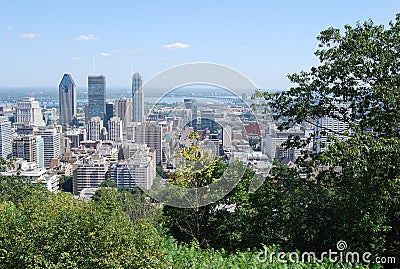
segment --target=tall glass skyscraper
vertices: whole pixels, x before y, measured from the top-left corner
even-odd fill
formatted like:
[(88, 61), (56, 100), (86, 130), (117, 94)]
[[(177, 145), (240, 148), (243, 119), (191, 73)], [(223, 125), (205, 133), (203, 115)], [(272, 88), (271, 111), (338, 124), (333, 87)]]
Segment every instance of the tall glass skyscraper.
[(100, 117), (104, 121), (106, 109), (106, 80), (105, 76), (101, 75), (99, 76), (89, 76), (88, 79), (88, 120), (93, 117)]
[(107, 102), (106, 105), (106, 110), (105, 117), (103, 121), (104, 126), (107, 130), (108, 128), (108, 122), (113, 116), (114, 118), (114, 103), (110, 102)]
[(132, 104), (131, 99), (122, 98), (120, 99), (115, 100), (114, 106), (115, 108), (115, 116), (120, 118), (122, 122), (123, 129), (125, 130), (125, 127), (128, 126), (129, 122), (131, 122), (132, 114)]
[(76, 86), (70, 74), (64, 74), (64, 75), (59, 86), (59, 94), (60, 116), (60, 124), (63, 126), (68, 126), (73, 125), (73, 123), (76, 119), (77, 110), (76, 99)]
[(134, 122), (142, 122), (144, 119), (144, 96), (142, 86), (142, 78), (139, 73), (135, 73), (132, 78), (132, 103), (133, 107), (132, 120)]

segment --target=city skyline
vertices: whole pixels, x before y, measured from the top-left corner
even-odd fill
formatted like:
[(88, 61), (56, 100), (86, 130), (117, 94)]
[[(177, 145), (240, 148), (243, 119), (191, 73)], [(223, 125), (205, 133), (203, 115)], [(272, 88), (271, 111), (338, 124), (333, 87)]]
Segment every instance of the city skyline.
[[(120, 1), (107, 5), (91, 1), (80, 2), (70, 1), (68, 5), (48, 0), (31, 2), (26, 0), (22, 6), (20, 2), (8, 2), (2, 5), (3, 15), (0, 19), (0, 59), (4, 65), (0, 69), (0, 87), (53, 87), (57, 85), (60, 74), (71, 73), (78, 88), (85, 88), (87, 76), (92, 74), (92, 56), (96, 57), (96, 70), (107, 77), (109, 87), (127, 87), (130, 83), (129, 78), (133, 72), (140, 72), (146, 81), (166, 68), (190, 62), (211, 62), (226, 65), (238, 70), (247, 76), (260, 88), (284, 89), (290, 86), (286, 74), (305, 70), (318, 62), (313, 53), (317, 48), (316, 38), (321, 31), (331, 26), (343, 29), (344, 25), (372, 19), (374, 23), (388, 25), (389, 20), (394, 20), (396, 12), (400, 7), (400, 3), (394, 0), (381, 2), (341, 1), (322, 4), (316, 1), (298, 2), (281, 1), (274, 3), (259, 1), (230, 3), (226, 1), (207, 1), (199, 3), (187, 3), (176, 1), (165, 3)], [(74, 14), (74, 20), (60, 20), (60, 14)], [(141, 34), (132, 34), (133, 29)]]

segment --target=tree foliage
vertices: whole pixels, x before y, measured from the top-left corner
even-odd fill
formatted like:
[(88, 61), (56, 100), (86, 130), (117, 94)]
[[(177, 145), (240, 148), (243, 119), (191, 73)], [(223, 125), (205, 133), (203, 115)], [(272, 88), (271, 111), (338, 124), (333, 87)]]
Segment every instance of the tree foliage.
[[(287, 129), (296, 124), (308, 123), (323, 129), (316, 120), (325, 116), (348, 124), (348, 129), (334, 135), (343, 135), (348, 138), (335, 143), (322, 153), (308, 152), (298, 160), (296, 169), (276, 166), (268, 182), (269, 187), (259, 190), (265, 193), (265, 200), (280, 198), (283, 202), (271, 210), (260, 204), (256, 211), (260, 219), (264, 215), (270, 217), (267, 222), (272, 224), (272, 228), (260, 221), (259, 232), (266, 227), (265, 240), (276, 237), (278, 241), (290, 248), (326, 250), (342, 239), (347, 241), (352, 250), (373, 252), (375, 255), (400, 256), (400, 251), (398, 222), (399, 216), (400, 161), (399, 157), (400, 145), (399, 126), (400, 117), (400, 15), (396, 15), (396, 21), (390, 23), (387, 29), (370, 21), (359, 23), (355, 26), (345, 25), (343, 34), (339, 29), (332, 28), (322, 31), (318, 38), (320, 44), (316, 53), (321, 65), (288, 76), (294, 86), (287, 91), (272, 94), (259, 92), (255, 94), (265, 98), (280, 129)], [(291, 138), (287, 145), (291, 147), (301, 147), (300, 139)], [(284, 230), (277, 228), (278, 223), (283, 223)], [(325, 128), (326, 132), (333, 131)]]
[[(316, 117), (328, 116), (350, 124), (353, 128), (357, 126), (357, 130), (362, 132), (372, 130), (380, 135), (389, 136), (399, 136), (398, 124), (400, 120), (399, 108), (400, 102), (399, 86), (400, 82), (400, 13), (394, 22), (390, 22), (390, 26), (387, 30), (381, 25), (374, 25), (372, 21), (359, 23), (354, 27), (346, 24), (343, 35), (340, 30), (332, 27), (321, 32), (317, 39), (320, 43), (319, 48), (315, 53), (321, 64), (316, 67), (312, 67), (310, 71), (303, 71), (288, 76), (290, 81), (297, 85), (289, 90), (274, 94), (260, 92), (257, 94), (267, 98), (275, 119), (280, 121), (282, 128), (286, 128), (295, 123), (299, 124), (308, 121), (313, 124)], [(337, 104), (345, 104), (350, 107), (338, 108)]]
[[(255, 250), (228, 252), (211, 248), (201, 249), (195, 241), (190, 245), (178, 243), (175, 239), (167, 236), (152, 223), (147, 222), (147, 213), (133, 216), (125, 214), (130, 212), (136, 214), (144, 211), (136, 210), (143, 201), (142, 193), (118, 192), (109, 188), (102, 189), (102, 193), (94, 200), (87, 202), (74, 199), (69, 193), (51, 194), (44, 188), (38, 188), (27, 181), (1, 188), (4, 199), (0, 201), (0, 268), (167, 268), (295, 268), (332, 268), (333, 264), (328, 261), (317, 264), (294, 263), (282, 264), (275, 255), (272, 261), (263, 262), (257, 259), (260, 252)], [(215, 221), (220, 220), (224, 223), (212, 223), (218, 231), (212, 234), (218, 237), (213, 243), (222, 239), (224, 234), (234, 242), (238, 242), (235, 233), (240, 230), (235, 227), (243, 220), (234, 214), (213, 217)], [(240, 185), (225, 203), (230, 199), (232, 204), (244, 201), (239, 194), (243, 191), (247, 191), (248, 186)], [(263, 247), (262, 251), (277, 252), (281, 249), (276, 247)], [(352, 265), (342, 264), (342, 268), (353, 268)], [(227, 246), (230, 241), (220, 241)], [(24, 196), (13, 196), (23, 192)], [(231, 232), (226, 232), (230, 226)]]
[[(117, 268), (154, 268), (161, 264), (166, 251), (160, 247), (162, 239), (152, 225), (144, 221), (133, 223), (122, 210), (119, 201), (115, 198), (116, 190), (108, 189), (103, 191), (98, 200), (86, 203), (72, 198), (68, 193), (51, 194), (44, 190), (32, 192), (20, 200), (9, 199), (0, 203), (0, 268)], [(26, 189), (32, 188), (27, 184)]]
[[(239, 249), (246, 249), (241, 246), (242, 242), (242, 237), (244, 236), (242, 219), (238, 217), (240, 210), (244, 205), (248, 196), (248, 188), (253, 174), (251, 170), (247, 170), (242, 179), (233, 190), (224, 197), (219, 199), (213, 203), (201, 207), (197, 206), (190, 208), (177, 208), (166, 205), (163, 209), (166, 225), (171, 235), (180, 242), (188, 243), (195, 242), (204, 248), (206, 247), (223, 248), (233, 251)], [(177, 170), (168, 174), (168, 181), (172, 184), (185, 188), (196, 188), (203, 187), (218, 181), (225, 172), (230, 173), (235, 173), (236, 169), (227, 172), (228, 165), (222, 158), (213, 158), (205, 152), (201, 150), (198, 144), (194, 143), (188, 147), (181, 149), (180, 156), (183, 161)], [(194, 133), (190, 138), (198, 139), (197, 133)]]

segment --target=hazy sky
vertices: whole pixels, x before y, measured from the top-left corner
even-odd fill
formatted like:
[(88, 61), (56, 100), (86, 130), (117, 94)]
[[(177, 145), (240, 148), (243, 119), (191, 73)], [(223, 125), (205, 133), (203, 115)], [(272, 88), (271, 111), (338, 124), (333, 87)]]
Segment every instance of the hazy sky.
[(108, 87), (130, 87), (132, 68), (143, 75), (145, 81), (165, 69), (180, 64), (192, 62), (211, 62), (229, 66), (243, 73), (260, 88), (283, 89), (290, 85), (285, 75), (316, 65), (317, 60), (313, 53), (317, 48), (316, 37), (320, 31), (330, 26), (342, 28), (346, 24), (354, 25), (358, 21), (372, 19), (375, 23), (387, 25), (400, 10), (400, 0), (372, 0), (300, 1), (290, 0), (268, 1), (220, 1), (216, 0), (204, 1), (135, 1), (67, 0), (63, 1), (49, 0), (12, 0), (0, 2), (0, 87), (57, 87), (64, 73), (71, 73), (78, 87), (85, 88), (87, 84), (87, 75), (92, 73), (92, 55), (95, 54), (96, 72), (106, 75)]

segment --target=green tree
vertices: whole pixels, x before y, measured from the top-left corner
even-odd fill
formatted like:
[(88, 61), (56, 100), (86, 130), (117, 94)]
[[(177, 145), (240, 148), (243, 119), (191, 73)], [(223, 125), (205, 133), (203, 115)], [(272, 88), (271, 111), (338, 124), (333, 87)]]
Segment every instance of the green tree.
[[(288, 76), (290, 81), (298, 86), (276, 94), (258, 93), (270, 100), (269, 105), (272, 109), (274, 118), (281, 121), (280, 128), (286, 128), (293, 124), (306, 121), (312, 124), (317, 124), (313, 119), (320, 117), (328, 116), (350, 124), (354, 129), (357, 125), (356, 131), (364, 132), (372, 130), (382, 136), (399, 136), (398, 122), (400, 122), (399, 105), (400, 97), (398, 93), (400, 78), (400, 46), (399, 42), (400, 24), (400, 15), (397, 15), (395, 22), (390, 22), (390, 26), (387, 30), (381, 25), (375, 25), (370, 21), (359, 23), (354, 27), (345, 24), (345, 33), (341, 33), (340, 29), (330, 28), (321, 32), (317, 39), (320, 43), (319, 48), (315, 53), (321, 62), (319, 66), (311, 68), (309, 72), (303, 71)], [(350, 107), (338, 107), (337, 104), (345, 104)]]
[(13, 191), (7, 190), (7, 197), (14, 197), (21, 189), (25, 195), (22, 200), (17, 196), (11, 199), (6, 199), (0, 202), (0, 268), (157, 268), (166, 263), (165, 258), (166, 254), (162, 246), (163, 241), (154, 226), (143, 220), (132, 223), (123, 211), (120, 204), (116, 198), (117, 190), (105, 189), (97, 201), (85, 202), (75, 199), (68, 193), (51, 194), (44, 189), (36, 189), (30, 182), (16, 184)]
[[(339, 29), (332, 28), (322, 31), (318, 38), (320, 47), (315, 53), (321, 65), (289, 76), (289, 80), (296, 85), (287, 91), (271, 94), (258, 91), (256, 95), (265, 98), (280, 129), (287, 129), (295, 124), (308, 123), (322, 129), (317, 135), (325, 134), (333, 131), (318, 125), (317, 119), (326, 116), (348, 124), (349, 128), (341, 133), (334, 133), (348, 138), (343, 141), (337, 141), (322, 153), (309, 152), (298, 160), (298, 169), (283, 169), (278, 167), (269, 180), (276, 191), (280, 189), (288, 197), (281, 202), (284, 208), (276, 209), (284, 215), (290, 214), (287, 218), (290, 228), (283, 235), (286, 241), (301, 249), (314, 247), (322, 251), (331, 248), (341, 239), (346, 239), (353, 250), (374, 252), (374, 254), (400, 255), (400, 250), (398, 221), (399, 223), (399, 190), (400, 164), (398, 156), (400, 137), (399, 133), (400, 111), (400, 15), (396, 15), (396, 21), (390, 23), (387, 29), (381, 25), (374, 25), (372, 21), (359, 23), (354, 27), (346, 24), (343, 34)], [(303, 142), (297, 137), (292, 137), (287, 143), (287, 147), (301, 147)], [(258, 205), (259, 213), (263, 212), (262, 205)], [(306, 143), (310, 142), (315, 137), (311, 137)]]
[[(167, 227), (171, 235), (179, 241), (187, 243), (194, 242), (202, 247), (224, 248), (233, 251), (244, 247), (242, 244), (244, 234), (243, 219), (239, 218), (240, 210), (244, 207), (247, 200), (249, 187), (253, 174), (251, 170), (246, 170), (242, 179), (229, 194), (213, 203), (199, 207), (194, 203), (192, 208), (177, 208), (169, 206), (165, 206), (163, 211)], [(185, 188), (196, 188), (203, 187), (218, 181), (227, 170), (228, 165), (222, 158), (213, 158), (207, 154), (207, 152), (201, 150), (199, 146), (195, 140), (190, 146), (186, 147), (182, 147), (177, 157), (181, 162), (175, 172), (167, 174), (169, 183)], [(189, 137), (196, 140), (199, 138), (196, 132)], [(236, 169), (231, 169), (234, 174)]]
[[(183, 208), (177, 208), (169, 206), (165, 206), (163, 209), (164, 216), (166, 217), (166, 224), (173, 236), (180, 241), (188, 243), (194, 240), (198, 241), (203, 247), (208, 245), (211, 232), (210, 228), (207, 224), (216, 206), (214, 203), (203, 207)], [(192, 171), (193, 167), (186, 167), (183, 169), (169, 174), (169, 181), (176, 185), (187, 188), (195, 188), (205, 186), (220, 178), (226, 167), (226, 165), (221, 159), (215, 159), (205, 170), (197, 171)]]
[(113, 180), (109, 178), (107, 179), (106, 179), (103, 181), (101, 183), (99, 187), (101, 188), (105, 187), (112, 188), (116, 188), (114, 189), (118, 188), (118, 187), (117, 183)]
[(32, 184), (30, 180), (26, 178), (19, 176), (0, 176), (0, 201), (10, 201), (16, 203), (23, 202), (28, 195), (35, 192), (40, 192), (46, 189), (42, 185)]
[[(146, 198), (140, 193), (135, 193), (130, 197), (127, 192), (108, 188), (103, 189), (102, 194), (90, 202), (84, 202), (73, 198), (71, 194), (62, 192), (56, 194), (50, 193), (44, 188), (32, 184), (28, 181), (11, 183), (18, 178), (7, 177), (8, 181), (3, 180), (0, 185), (3, 196), (0, 202), (0, 268), (299, 268), (332, 268), (333, 264), (327, 261), (320, 264), (313, 264), (295, 263), (283, 264), (277, 260), (276, 255), (271, 262), (262, 263), (257, 258), (259, 251), (249, 251), (228, 253), (224, 250), (201, 249), (195, 244), (190, 245), (180, 244), (174, 239), (163, 234), (147, 221), (146, 213), (130, 219), (124, 212), (136, 211), (136, 207), (125, 209), (124, 206), (135, 204), (139, 206)], [(269, 253), (279, 251), (278, 247), (262, 247)], [(247, 191), (247, 186), (241, 185), (236, 191), (240, 192)], [(231, 224), (234, 219), (230, 217), (225, 224)], [(343, 268), (353, 268), (353, 266), (344, 264)], [(232, 202), (240, 202), (242, 199), (236, 200), (232, 197)], [(126, 200), (132, 198), (136, 200), (132, 202)], [(233, 222), (234, 226), (240, 222)], [(251, 172), (248, 177), (252, 176)]]
[(65, 192), (68, 192), (73, 193), (73, 176), (67, 176), (63, 175), (59, 183), (60, 189)]
[(153, 224), (156, 228), (162, 219), (162, 206), (154, 201), (143, 192), (140, 188), (137, 188), (133, 190), (121, 190), (117, 193), (116, 197), (120, 204), (122, 209), (128, 216), (132, 222), (136, 223), (145, 220), (149, 223)]

